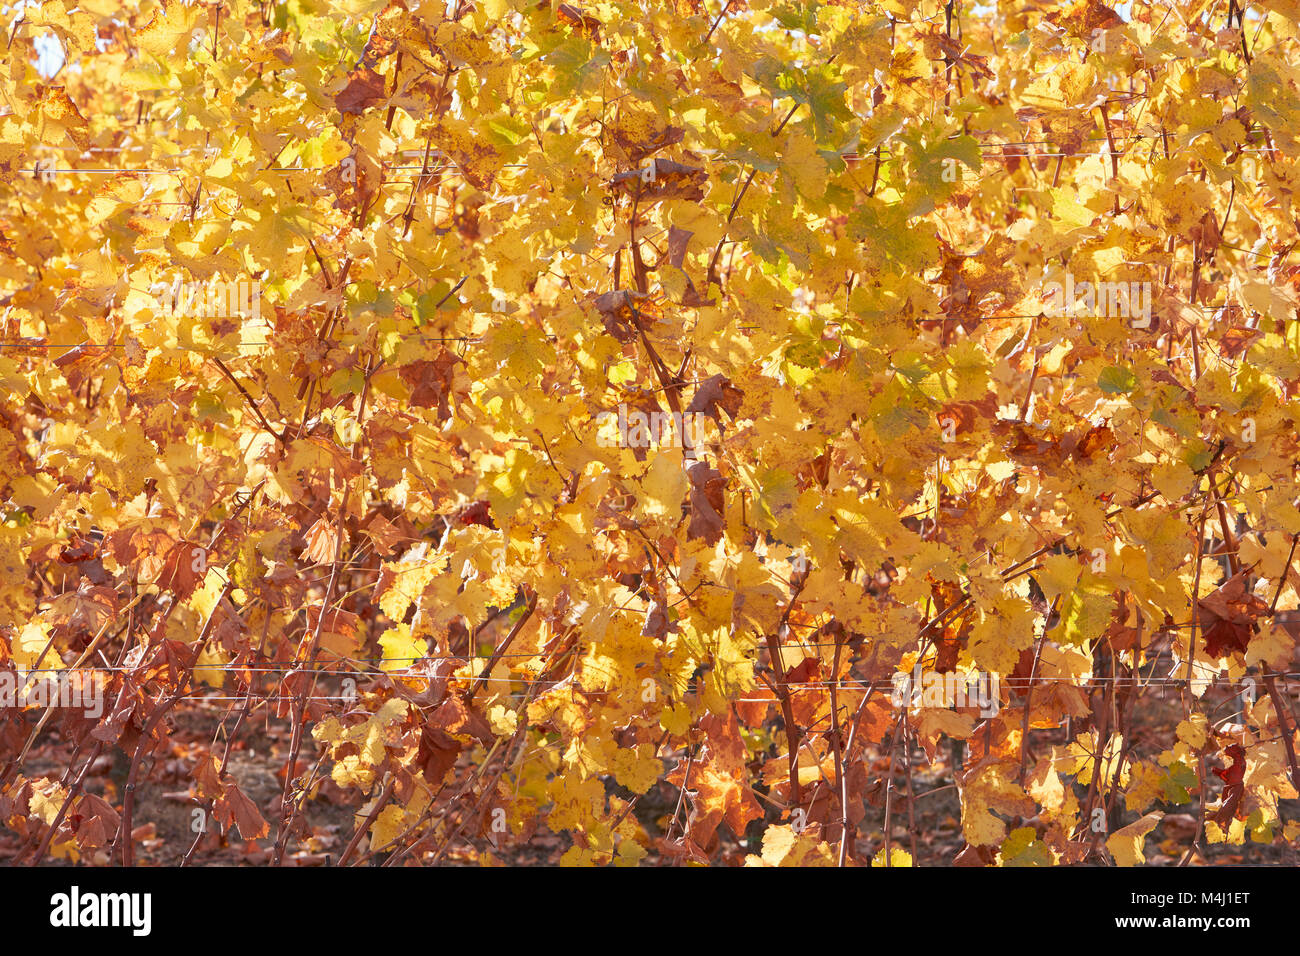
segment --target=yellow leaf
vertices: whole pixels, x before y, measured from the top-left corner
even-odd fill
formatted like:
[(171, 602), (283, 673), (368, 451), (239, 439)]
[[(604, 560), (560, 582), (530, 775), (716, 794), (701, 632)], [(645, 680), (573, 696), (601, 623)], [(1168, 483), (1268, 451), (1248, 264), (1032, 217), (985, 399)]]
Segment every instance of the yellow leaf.
[(1107, 838), (1107, 847), (1119, 866), (1137, 866), (1145, 861), (1142, 850), (1146, 835), (1155, 827), (1164, 816), (1162, 812), (1157, 811), (1145, 815), (1135, 822), (1124, 827)]
[(873, 858), (871, 862), (871, 867), (913, 867), (913, 859), (907, 851), (899, 847), (892, 847), (889, 852), (887, 865), (885, 849), (882, 847)]

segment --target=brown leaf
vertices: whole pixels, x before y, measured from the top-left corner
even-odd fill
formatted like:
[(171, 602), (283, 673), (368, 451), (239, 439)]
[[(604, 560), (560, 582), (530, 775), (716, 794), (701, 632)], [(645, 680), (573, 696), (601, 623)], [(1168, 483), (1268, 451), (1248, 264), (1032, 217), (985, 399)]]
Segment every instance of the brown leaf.
[(633, 163), (639, 164), (648, 156), (662, 149), (681, 142), (684, 137), (684, 130), (677, 126), (657, 124), (654, 114), (628, 111), (620, 114), (619, 121), (612, 125), (610, 129), (614, 143), (622, 149)]
[(448, 772), (452, 770), (463, 747), (461, 743), (442, 730), (426, 726), (420, 730), (415, 758), (411, 761), (411, 766), (417, 769), (430, 785), (437, 786), (442, 783)]
[(184, 601), (193, 593), (202, 582), (207, 572), (207, 551), (202, 546), (188, 542), (182, 541), (173, 546), (164, 559), (157, 581), (158, 586), (173, 593), (178, 601)]
[(1224, 358), (1237, 359), (1259, 339), (1263, 337), (1263, 333), (1257, 329), (1235, 326), (1226, 330), (1219, 339)]
[(228, 830), (233, 821), (238, 828), (241, 839), (248, 841), (260, 839), (266, 836), (270, 829), (255, 803), (241, 791), (237, 784), (229, 783), (223, 795), (214, 802), (214, 814), (223, 828)]
[(494, 738), (490, 726), (483, 717), (469, 709), (460, 696), (454, 694), (447, 697), (428, 718), (428, 726), (447, 733), (465, 736), (471, 736), (486, 744), (490, 744)]
[(485, 499), (481, 499), (470, 503), (462, 508), (456, 515), (456, 520), (463, 526), (476, 525), (494, 530), (498, 529), (491, 514), (490, 502)]
[(208, 754), (197, 760), (191, 774), (196, 784), (199, 794), (210, 799), (216, 799), (223, 794), (225, 787), (222, 781), (218, 760), (212, 755)]
[(616, 175), (611, 180), (611, 187), (621, 190), (637, 200), (658, 200), (674, 198), (695, 201), (703, 199), (703, 186), (707, 180), (707, 174), (703, 169), (692, 167), (662, 158), (657, 158), (644, 167), (635, 168)]
[(394, 693), (421, 708), (433, 707), (441, 703), (446, 695), (448, 682), (452, 673), (465, 662), (459, 658), (443, 656), (432, 660), (428, 659), (412, 662), (406, 672), (417, 679), (424, 678), (425, 682), (412, 689), (402, 678), (391, 678), (391, 685)]
[(1027, 425), (1023, 422), (999, 420), (993, 424), (991, 429), (994, 434), (1005, 437), (1002, 443), (1002, 450), (1009, 457), (1020, 463), (1041, 467), (1058, 465), (1062, 459), (1063, 455), (1059, 440), (1042, 426), (1034, 425)]
[[(667, 419), (653, 392), (645, 392), (638, 390), (630, 395), (625, 405), (617, 414), (621, 423), (625, 415), (630, 423), (626, 435), (626, 439), (637, 461), (645, 461), (648, 456), (648, 449), (651, 443), (657, 444), (668, 440), (668, 436), (655, 427), (656, 422), (662, 423)], [(635, 418), (638, 413), (644, 415), (645, 431), (642, 431), (642, 423)]]
[(360, 619), (355, 613), (336, 607), (332, 607), (327, 611), (322, 612), (322, 606), (317, 603), (304, 608), (309, 633), (314, 633), (319, 622), (321, 632), (337, 634), (350, 637), (356, 634)]
[(966, 845), (962, 851), (957, 854), (953, 861), (953, 867), (977, 867), (992, 866), (996, 861), (994, 849), (989, 847), (982, 846)]
[(596, 310), (600, 313), (605, 328), (615, 339), (625, 344), (636, 339), (636, 329), (647, 330), (663, 315), (649, 295), (628, 289), (619, 289), (597, 296), (594, 302)]
[(721, 429), (722, 423), (719, 411), (725, 412), (730, 420), (734, 420), (739, 412), (743, 401), (744, 391), (731, 384), (730, 380), (721, 374), (716, 374), (698, 384), (694, 397), (685, 411), (689, 414), (702, 413), (712, 417)]
[(969, 46), (942, 32), (938, 25), (934, 25), (926, 32), (921, 33), (927, 58), (934, 60), (944, 60), (952, 64), (964, 66), (974, 79), (994, 78), (993, 70), (989, 69), (986, 57), (969, 53)]
[(335, 195), (334, 207), (341, 211), (350, 212), (359, 206), (363, 208), (369, 205), (377, 192), (382, 170), (361, 147), (357, 147), (337, 165), (330, 167), (324, 172), (324, 183)]
[(944, 405), (939, 412), (937, 418), (941, 428), (946, 429), (945, 434), (969, 433), (977, 430), (977, 425), (981, 420), (991, 423), (996, 422), (998, 403), (996, 394), (990, 392), (977, 401), (955, 402)]
[(681, 305), (693, 308), (713, 306), (717, 300), (710, 298), (705, 298), (699, 294), (692, 280), (688, 277), (687, 282), (687, 286), (682, 296)]
[(577, 27), (594, 39), (599, 40), (600, 34), (601, 21), (594, 16), (587, 13), (572, 4), (562, 3), (556, 9), (557, 16), (561, 21)]
[(895, 716), (887, 699), (869, 700), (861, 709), (860, 715), (857, 719), (856, 739), (863, 742), (879, 743), (884, 740), (893, 732)]
[(376, 515), (362, 531), (372, 542), (377, 553), (384, 555), (390, 554), (397, 546), (410, 542), (410, 537), (401, 533), (400, 529), (394, 524), (381, 515)]
[(1107, 30), (1124, 25), (1125, 21), (1112, 9), (1097, 0), (1077, 0), (1063, 11), (1052, 11), (1045, 15), (1045, 20), (1063, 27), (1073, 36), (1091, 41), (1095, 30)]
[(63, 563), (72, 564), (84, 562), (93, 559), (97, 549), (95, 543), (90, 539), (76, 534), (70, 541), (59, 549), (58, 560)]
[(49, 609), (44, 616), (49, 623), (62, 624), (73, 630), (96, 631), (107, 621), (117, 615), (119, 603), (117, 591), (105, 586), (94, 586), (83, 580), (75, 591), (68, 591), (55, 597)]
[(306, 544), (301, 555), (302, 559), (316, 565), (330, 564), (335, 560), (339, 539), (338, 531), (332, 523), (324, 518), (319, 518), (308, 530), (305, 535)]
[(1113, 447), (1115, 443), (1113, 431), (1106, 425), (1090, 426), (1082, 433), (1074, 432), (1068, 433), (1061, 439), (1059, 449), (1064, 459), (1073, 458), (1090, 459), (1099, 454), (1103, 454)]
[(87, 379), (93, 377), (112, 351), (105, 347), (80, 345), (69, 350), (53, 360), (53, 364), (61, 370), (69, 387), (74, 393), (80, 391)]
[(90, 733), (91, 738), (110, 744), (116, 743), (121, 736), (137, 707), (137, 700), (132, 696), (123, 692), (111, 705), (112, 711), (105, 716), (100, 718)]
[(649, 606), (641, 634), (644, 636), (662, 639), (666, 636), (669, 628), (669, 620), (666, 608), (657, 601), (652, 601)]
[(1221, 236), (1215, 212), (1209, 209), (1203, 216), (1199, 222), (1191, 226), (1187, 231), (1188, 236), (1191, 241), (1198, 244), (1205, 255), (1212, 255), (1221, 242)]
[(725, 528), (725, 506), (723, 494), (725, 484), (719, 472), (711, 468), (704, 462), (697, 462), (687, 470), (690, 481), (689, 503), (690, 511), (690, 521), (687, 532), (690, 539), (703, 538), (708, 545), (713, 545), (720, 539)]
[(465, 745), (457, 736), (471, 736), (484, 743), (490, 743), (493, 739), (491, 728), (481, 716), (470, 711), (458, 695), (448, 696), (430, 715), (419, 731), (418, 746), (413, 764), (431, 785), (441, 784), (446, 775), (453, 767)]
[(127, 566), (143, 581), (155, 581), (167, 554), (175, 540), (163, 531), (143, 531), (137, 528), (128, 527), (108, 534), (106, 540), (107, 549), (120, 565)]
[(118, 829), (120, 818), (113, 806), (101, 797), (93, 794), (83, 794), (78, 800), (76, 810), (70, 815), (70, 821), (74, 829), (78, 847), (83, 850), (93, 849), (105, 846), (112, 841)]
[(1245, 572), (1239, 572), (1214, 591), (1198, 601), (1207, 652), (1213, 657), (1221, 658), (1232, 652), (1245, 653), (1255, 628), (1254, 621), (1267, 610), (1267, 606), (1261, 598), (1247, 591)]
[(1245, 793), (1244, 776), (1246, 764), (1244, 747), (1234, 743), (1228, 747), (1226, 752), (1233, 762), (1229, 768), (1213, 768), (1212, 772), (1225, 782), (1222, 806), (1211, 817), (1218, 825), (1226, 830), (1236, 816), (1238, 807)]
[(449, 400), (453, 390), (455, 364), (461, 360), (444, 348), (435, 359), (417, 361), (401, 367), (399, 374), (412, 389), (410, 403), (419, 407), (437, 409), (439, 421), (446, 421), (451, 415)]
[(716, 828), (724, 821), (736, 836), (742, 835), (750, 822), (762, 818), (762, 809), (750, 790), (748, 783), (747, 752), (739, 733), (739, 727), (734, 714), (728, 711), (725, 717), (710, 715), (701, 720), (700, 724), (705, 743), (699, 758), (693, 762), (688, 777), (685, 759), (668, 777), (669, 783), (682, 787), (690, 794), (693, 809), (689, 826), (690, 840), (706, 854), (716, 841)]
[(682, 267), (688, 244), (694, 233), (671, 225), (667, 241), (667, 259), (670, 264), (678, 268)]
[(334, 97), (335, 107), (343, 114), (361, 114), (366, 110), (386, 100), (385, 85), (385, 78), (369, 67), (363, 67), (349, 72), (347, 84)]

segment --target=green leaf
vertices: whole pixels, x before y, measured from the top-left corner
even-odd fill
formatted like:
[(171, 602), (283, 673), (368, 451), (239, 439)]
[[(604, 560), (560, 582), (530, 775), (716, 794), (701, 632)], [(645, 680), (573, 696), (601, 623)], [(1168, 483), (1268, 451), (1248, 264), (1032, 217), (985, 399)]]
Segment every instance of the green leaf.
[(1119, 366), (1110, 366), (1102, 371), (1098, 379), (1098, 385), (1102, 391), (1108, 394), (1127, 394), (1137, 388), (1138, 380), (1134, 373), (1129, 369)]
[(1163, 782), (1164, 798), (1167, 802), (1179, 805), (1191, 802), (1190, 788), (1197, 783), (1197, 778), (1195, 773), (1181, 761), (1174, 761), (1167, 769), (1167, 773)]
[(820, 34), (820, 29), (817, 17), (817, 11), (820, 5), (819, 0), (807, 0), (807, 2), (793, 3), (784, 3), (771, 9), (772, 16), (786, 29), (800, 31), (806, 34)]

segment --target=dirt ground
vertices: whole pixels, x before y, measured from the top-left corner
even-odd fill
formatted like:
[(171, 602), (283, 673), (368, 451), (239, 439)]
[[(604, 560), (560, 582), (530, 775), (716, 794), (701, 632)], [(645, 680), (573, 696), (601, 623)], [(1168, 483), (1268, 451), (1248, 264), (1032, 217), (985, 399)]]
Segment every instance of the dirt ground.
[[(137, 865), (179, 865), (198, 835), (203, 815), (190, 788), (194, 759), (208, 752), (221, 725), (224, 707), (202, 705), (179, 714), (173, 726), (171, 751), (140, 775), (134, 819)], [(234, 831), (222, 836), (209, 820), (189, 865), (264, 865), (270, 863), (290, 739), (289, 722), (266, 718), (246, 723), (232, 749), (227, 770), (272, 826), (269, 838), (245, 842)], [(958, 790), (953, 781), (953, 750), (944, 746), (932, 765), (918, 747), (911, 752), (913, 801), (909, 812), (903, 756), (897, 757), (891, 823), (891, 845), (909, 851), (919, 866), (950, 866), (963, 847)], [(292, 866), (326, 866), (336, 862), (357, 826), (355, 791), (343, 792), (328, 779), (329, 764), (319, 769), (325, 782), (305, 809), (306, 837), (290, 840), (285, 863)], [(442, 862), (448, 865), (474, 865), (489, 851), (492, 861), (511, 865), (555, 864), (572, 843), (567, 834), (553, 834), (543, 828), (522, 843), (510, 840), (495, 848), (478, 836), (461, 839)], [(1149, 866), (1176, 865), (1196, 830), (1198, 809), (1195, 798), (1184, 806), (1156, 805), (1168, 814), (1147, 841)], [(1148, 753), (1168, 741), (1182, 713), (1177, 699), (1148, 698), (1134, 719), (1135, 750)], [(1205, 858), (1194, 857), (1193, 864), (1298, 864), (1295, 849), (1279, 844), (1205, 845)], [(676, 788), (662, 782), (638, 800), (632, 812), (650, 837), (660, 836), (680, 797)], [(877, 787), (867, 801), (854, 846), (856, 860), (871, 859), (884, 846), (885, 804), (883, 788)], [(768, 821), (757, 821), (741, 836), (720, 828), (719, 865), (740, 865), (747, 854), (758, 854), (764, 822), (780, 822), (780, 812), (768, 805)], [(62, 774), (71, 751), (55, 730), (47, 730), (24, 764), (27, 777)], [(100, 758), (88, 776), (86, 790), (120, 806), (127, 761)], [(1065, 728), (1034, 732), (1029, 759), (1065, 742)], [(20, 844), (11, 831), (1, 830), (0, 860), (11, 858)], [(869, 771), (873, 780), (885, 776), (889, 761), (877, 754)], [(641, 865), (674, 865), (676, 861), (657, 852), (653, 849)], [(1283, 802), (1285, 819), (1300, 816), (1300, 801)], [(315, 757), (308, 739), (299, 770), (309, 769)], [(108, 853), (100, 851), (82, 863), (108, 864)], [(69, 865), (69, 861), (51, 860), (46, 865)]]

